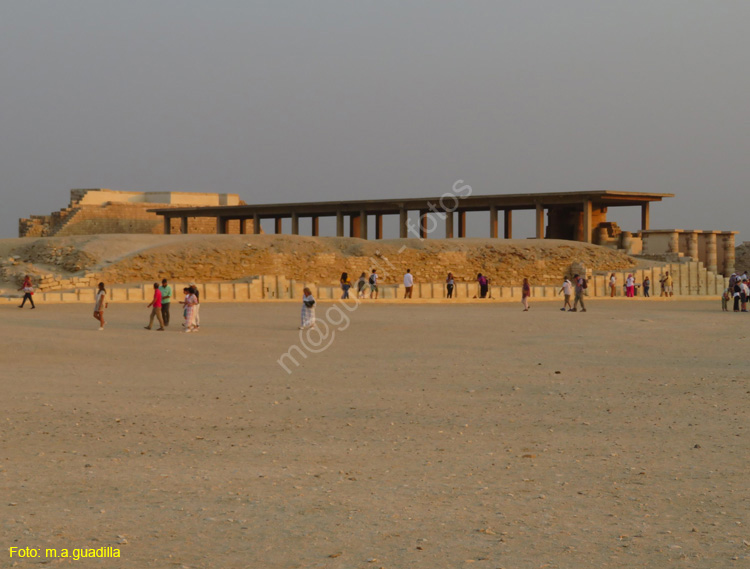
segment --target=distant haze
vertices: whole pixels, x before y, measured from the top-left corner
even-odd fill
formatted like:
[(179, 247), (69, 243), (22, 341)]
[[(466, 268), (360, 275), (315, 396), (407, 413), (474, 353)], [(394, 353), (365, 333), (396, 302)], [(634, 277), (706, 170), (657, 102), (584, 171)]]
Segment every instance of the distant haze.
[[(17, 236), (17, 218), (50, 212), (67, 205), (70, 188), (105, 187), (120, 190), (235, 192), (249, 203), (431, 196), (448, 192), (456, 180), (465, 180), (477, 194), (592, 190), (603, 189), (676, 193), (676, 197), (652, 207), (652, 228), (739, 229), (747, 239), (748, 181), (750, 177), (750, 3), (744, 0), (514, 1), (266, 1), (4, 1), (0, 23), (0, 238)], [(638, 210), (610, 216), (629, 229), (638, 229)], [(471, 230), (472, 234), (487, 236), (486, 223)]]

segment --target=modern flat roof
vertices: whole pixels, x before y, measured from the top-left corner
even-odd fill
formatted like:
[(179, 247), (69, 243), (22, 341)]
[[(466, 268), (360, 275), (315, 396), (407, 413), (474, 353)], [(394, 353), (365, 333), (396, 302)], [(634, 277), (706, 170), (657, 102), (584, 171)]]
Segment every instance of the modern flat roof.
[(256, 215), (260, 217), (285, 217), (294, 214), (301, 216), (332, 216), (339, 212), (346, 214), (363, 212), (384, 215), (397, 214), (402, 210), (414, 210), (483, 211), (490, 208), (519, 210), (553, 206), (582, 205), (586, 200), (603, 207), (634, 206), (660, 201), (664, 198), (675, 197), (673, 193), (652, 193), (603, 190), (593, 191), (482, 195), (463, 196), (458, 192), (435, 197), (365, 200), (307, 202), (226, 206), (206, 206), (151, 209), (147, 210), (168, 217), (211, 217), (250, 218)]

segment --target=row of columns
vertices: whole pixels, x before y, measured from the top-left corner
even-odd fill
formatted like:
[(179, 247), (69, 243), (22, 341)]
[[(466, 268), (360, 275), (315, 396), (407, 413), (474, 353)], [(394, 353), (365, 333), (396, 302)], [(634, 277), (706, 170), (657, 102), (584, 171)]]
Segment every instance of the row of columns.
[[(466, 219), (466, 211), (457, 211), (458, 225), (456, 234), (454, 230), (454, 212), (432, 212), (428, 210), (419, 210), (418, 237), (425, 238), (434, 230), (428, 226), (431, 219), (428, 214), (432, 213), (445, 219), (445, 238), (465, 238), (467, 226)], [(364, 211), (349, 215), (349, 236), (367, 239), (368, 231), (368, 214)], [(400, 238), (416, 237), (417, 230), (409, 225), (408, 210), (404, 209), (399, 212)], [(490, 237), (498, 238), (498, 223), (499, 211), (497, 207), (490, 206)], [(512, 238), (512, 210), (504, 209), (504, 238), (508, 239)], [(536, 234), (538, 238), (544, 238), (544, 209), (537, 206)], [(345, 237), (345, 214), (339, 210), (336, 214), (336, 236)], [(383, 214), (375, 214), (375, 239), (383, 239)], [(226, 223), (234, 218), (219, 216), (216, 220), (218, 234), (225, 234), (227, 230)], [(291, 213), (291, 234), (299, 235), (299, 214)], [(319, 236), (319, 216), (312, 215), (312, 236)], [(188, 234), (188, 215), (180, 218), (180, 233)], [(274, 233), (281, 234), (283, 217), (274, 217)], [(252, 218), (254, 235), (260, 233), (260, 219), (257, 215)], [(164, 234), (171, 233), (171, 217), (164, 217)], [(247, 219), (240, 219), (240, 234), (247, 234)]]
[[(445, 238), (461, 237), (466, 237), (466, 211), (457, 210), (458, 221), (457, 236), (454, 232), (454, 219), (453, 212), (441, 211), (419, 210), (420, 217), (417, 231), (409, 228), (408, 209), (402, 209), (399, 213), (399, 237), (404, 238), (418, 235), (425, 239), (434, 228), (427, 227), (430, 222), (437, 223), (427, 215), (431, 213), (445, 220)], [(368, 214), (365, 210), (349, 214), (349, 235), (355, 237), (368, 238)], [(593, 231), (593, 208), (591, 200), (583, 200), (583, 241), (591, 243)], [(542, 240), (545, 236), (545, 207), (541, 204), (535, 204), (535, 237)], [(491, 238), (498, 238), (499, 208), (492, 204), (489, 208), (490, 217), (489, 234)], [(504, 219), (504, 238), (512, 239), (512, 209), (502, 208)], [(641, 204), (641, 229), (648, 229), (650, 222), (649, 202)], [(345, 237), (344, 212), (339, 210), (336, 214), (336, 236)], [(375, 239), (383, 239), (383, 214), (373, 214), (375, 218)], [(295, 212), (291, 214), (291, 234), (299, 235), (299, 214)], [(217, 217), (217, 233), (226, 233), (226, 222), (232, 218)], [(312, 215), (312, 236), (319, 236), (319, 216)], [(274, 217), (274, 232), (278, 234), (282, 232), (282, 217)], [(253, 215), (253, 233), (260, 233), (260, 219), (258, 215)], [(181, 233), (187, 233), (187, 217), (181, 217)], [(165, 217), (165, 233), (170, 233), (170, 218)], [(240, 219), (240, 233), (246, 233), (246, 222)]]

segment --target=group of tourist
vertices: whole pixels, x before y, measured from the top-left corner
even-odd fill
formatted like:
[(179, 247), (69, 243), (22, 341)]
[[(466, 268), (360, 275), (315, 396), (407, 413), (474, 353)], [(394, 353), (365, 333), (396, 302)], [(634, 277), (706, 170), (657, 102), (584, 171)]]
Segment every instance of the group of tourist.
[[(626, 278), (623, 284), (623, 290), (624, 296), (631, 298), (637, 296), (638, 289), (642, 288), (644, 298), (650, 298), (651, 282), (650, 277), (646, 276), (641, 284), (637, 284), (634, 276), (631, 272)], [(673, 297), (673, 279), (667, 270), (659, 281), (661, 288), (661, 297)], [(610, 297), (616, 297), (616, 275), (612, 273), (609, 279)]]
[[(366, 272), (362, 272), (357, 282), (357, 299), (364, 299), (369, 287), (369, 297), (377, 299), (378, 297), (378, 280), (379, 276), (374, 268), (368, 278)], [(341, 299), (350, 299), (349, 291), (352, 287), (352, 285), (347, 272), (343, 272), (340, 279), (340, 284), (342, 291)]]
[[(151, 301), (147, 306), (151, 311), (148, 325), (144, 328), (151, 331), (155, 318), (159, 324), (157, 331), (165, 331), (170, 323), (170, 310), (173, 290), (167, 279), (163, 279), (160, 286), (158, 282), (153, 284), (153, 296)], [(200, 310), (199, 289), (195, 283), (191, 283), (189, 287), (184, 287), (183, 292), (185, 296), (179, 303), (183, 305), (183, 315), (184, 321), (182, 325), (186, 332), (197, 332), (200, 328), (199, 308)], [(106, 323), (104, 319), (104, 312), (108, 305), (105, 284), (100, 282), (97, 288), (93, 317), (100, 323), (99, 330), (103, 330)]]
[(748, 312), (747, 307), (748, 299), (750, 299), (750, 282), (748, 279), (747, 271), (741, 275), (734, 272), (729, 279), (728, 288), (722, 293), (722, 311), (728, 311), (728, 303), (731, 298), (733, 301), (733, 312)]

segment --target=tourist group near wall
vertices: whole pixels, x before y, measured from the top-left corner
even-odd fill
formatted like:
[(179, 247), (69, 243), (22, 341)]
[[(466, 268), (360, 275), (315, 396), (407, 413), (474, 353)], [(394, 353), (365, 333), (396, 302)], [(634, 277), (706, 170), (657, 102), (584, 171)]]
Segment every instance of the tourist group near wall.
[[(287, 279), (281, 276), (268, 275), (255, 277), (248, 282), (223, 283), (200, 283), (199, 288), (202, 302), (238, 302), (301, 299), (303, 287), (309, 287), (318, 300), (339, 299), (342, 292), (339, 285), (311, 283)], [(651, 297), (657, 297), (661, 291), (659, 284), (663, 274), (668, 271), (673, 278), (675, 296), (719, 296), (728, 285), (728, 278), (707, 271), (700, 262), (682, 262), (644, 269), (615, 272), (618, 296), (623, 296), (622, 286), (629, 273), (633, 274), (639, 286), (647, 276), (651, 283)], [(95, 291), (92, 284), (96, 279), (92, 274), (69, 290), (38, 291), (34, 299), (48, 303), (93, 303)], [(149, 302), (152, 295), (152, 282), (139, 285), (122, 285), (106, 286), (110, 302)], [(423, 299), (446, 299), (445, 283), (439, 282), (420, 282), (416, 279), (412, 298)], [(379, 284), (379, 298), (389, 300), (403, 298), (402, 275), (387, 275), (383, 284)], [(588, 275), (589, 286), (586, 293), (591, 297), (610, 297), (609, 278), (611, 273)], [(521, 286), (496, 286), (490, 285), (490, 298), (499, 301), (521, 301)], [(478, 296), (478, 283), (455, 283), (454, 297), (458, 299), (472, 299)], [(559, 298), (559, 286), (532, 286), (532, 297), (538, 299)], [(172, 282), (173, 289), (180, 292), (188, 283)], [(0, 300), (17, 303), (18, 297), (14, 295)], [(638, 295), (643, 296), (640, 288)]]

